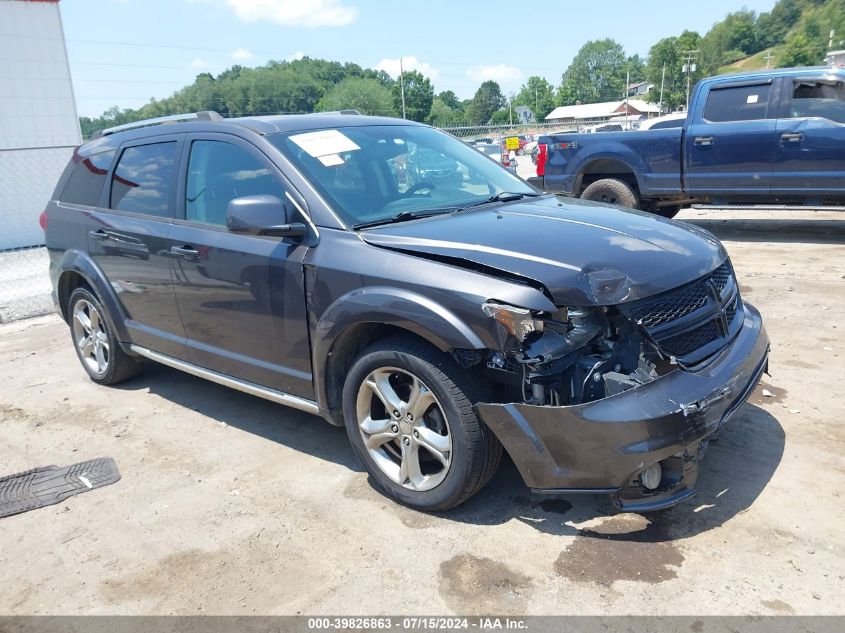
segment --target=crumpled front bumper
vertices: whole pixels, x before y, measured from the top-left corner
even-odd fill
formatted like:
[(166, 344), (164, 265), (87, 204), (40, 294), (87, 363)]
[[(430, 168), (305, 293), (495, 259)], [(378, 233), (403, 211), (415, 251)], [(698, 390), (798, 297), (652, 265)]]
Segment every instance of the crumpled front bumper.
[[(734, 341), (704, 366), (694, 371), (678, 369), (647, 384), (610, 397), (574, 406), (538, 406), (518, 403), (504, 404), (483, 403), (476, 405), (476, 412), (503, 444), (529, 487), (542, 493), (611, 493), (617, 505), (627, 510), (645, 511), (669, 507), (693, 495), (695, 478), (709, 438), (747, 398), (767, 369), (769, 342), (759, 312), (746, 303), (743, 325)], [(667, 475), (657, 490), (649, 491), (639, 485), (638, 476), (642, 469), (660, 461)]]

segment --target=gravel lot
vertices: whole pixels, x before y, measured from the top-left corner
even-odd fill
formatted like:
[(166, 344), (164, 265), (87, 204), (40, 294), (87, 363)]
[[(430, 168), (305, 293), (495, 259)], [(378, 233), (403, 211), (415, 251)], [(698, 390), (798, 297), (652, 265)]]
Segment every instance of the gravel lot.
[(684, 505), (656, 515), (614, 514), (606, 498), (535, 498), (523, 487), (512, 464), (505, 463), (487, 489), (463, 507), (442, 516), (420, 514), (387, 501), (373, 490), (347, 444), (344, 432), (312, 417), (158, 366), (119, 388), (101, 388), (88, 381), (75, 358), (64, 323), (52, 316), (0, 325), (0, 474), (103, 456), (115, 458), (123, 480), (50, 507), (2, 519), (0, 610), (5, 614), (317, 614), (485, 613), (536, 614), (844, 614), (845, 431), (842, 399), (845, 254), (845, 216), (832, 213), (759, 213), (685, 211), (680, 217), (719, 234), (732, 255), (745, 297), (762, 309), (772, 341), (771, 373), (710, 448), (699, 482), (699, 495)]

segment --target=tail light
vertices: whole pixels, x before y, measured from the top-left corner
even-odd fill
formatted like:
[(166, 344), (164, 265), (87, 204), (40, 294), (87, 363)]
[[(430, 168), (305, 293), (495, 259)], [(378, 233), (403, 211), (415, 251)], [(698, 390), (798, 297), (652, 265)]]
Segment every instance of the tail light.
[(39, 224), (43, 231), (47, 231), (48, 221), (48, 217), (47, 212), (45, 209), (39, 216)]
[(538, 151), (536, 165), (536, 176), (544, 176), (545, 168), (547, 158), (548, 144), (538, 144)]

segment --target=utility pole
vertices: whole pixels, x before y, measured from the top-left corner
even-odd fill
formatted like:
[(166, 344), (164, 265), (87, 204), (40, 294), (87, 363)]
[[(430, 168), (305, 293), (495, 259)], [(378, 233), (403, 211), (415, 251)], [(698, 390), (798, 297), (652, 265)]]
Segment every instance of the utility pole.
[(626, 74), (625, 102), (625, 129), (628, 130), (629, 128), (628, 118), (629, 114), (629, 102), (628, 102), (630, 90), (630, 71), (628, 70)]
[(683, 70), (687, 75), (687, 85), (686, 108), (687, 112), (689, 111), (689, 107), (691, 86), (691, 76), (697, 69), (697, 65), (693, 63), (695, 56), (700, 52), (697, 50), (690, 50), (683, 53), (686, 57), (686, 62), (683, 66)]
[(513, 104), (514, 94), (510, 92), (509, 107), (509, 118), (510, 124), (512, 127), (513, 123)]
[(664, 62), (662, 70), (662, 74), (661, 83), (659, 104), (660, 112), (661, 116), (663, 113), (663, 102), (665, 81), (666, 63)]
[(403, 60), (401, 54), (399, 59), (400, 71), (400, 92), (401, 96), (402, 116), (403, 119), (406, 119), (405, 92), (404, 94), (404, 81)]
[(770, 69), (770, 63), (774, 56), (771, 51), (763, 58), (766, 60), (766, 69)]

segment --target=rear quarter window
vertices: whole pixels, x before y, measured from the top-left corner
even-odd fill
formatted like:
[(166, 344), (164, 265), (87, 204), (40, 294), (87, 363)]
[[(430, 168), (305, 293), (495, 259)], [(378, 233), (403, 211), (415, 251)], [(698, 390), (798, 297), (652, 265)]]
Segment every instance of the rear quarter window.
[(100, 196), (115, 154), (115, 150), (109, 150), (86, 157), (80, 156), (76, 151), (68, 166), (69, 174), (57, 198), (62, 202), (90, 206), (98, 206)]
[(767, 84), (756, 84), (758, 85), (737, 86), (721, 88), (713, 88), (708, 95), (703, 117), (707, 120), (713, 122), (722, 122), (756, 120), (767, 118), (768, 103), (771, 86)]

